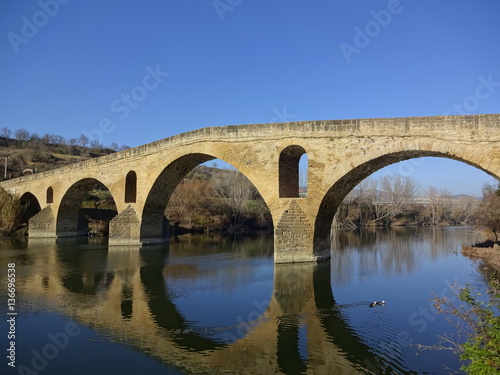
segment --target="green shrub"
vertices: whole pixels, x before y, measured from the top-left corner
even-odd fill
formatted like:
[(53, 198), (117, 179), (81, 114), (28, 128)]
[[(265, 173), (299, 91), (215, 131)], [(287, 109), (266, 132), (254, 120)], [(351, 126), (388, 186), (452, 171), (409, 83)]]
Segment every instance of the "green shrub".
[(446, 298), (435, 298), (435, 306), (440, 313), (446, 313), (459, 319), (459, 330), (465, 329), (467, 333), (467, 338), (465, 342), (455, 342), (447, 340), (460, 354), (460, 359), (465, 362), (460, 369), (467, 373), (476, 375), (489, 374), (500, 374), (500, 317), (499, 313), (500, 303), (500, 281), (494, 276), (489, 278), (489, 288), (485, 295), (475, 291), (471, 284), (466, 284), (457, 294), (462, 304), (457, 306), (450, 300)]

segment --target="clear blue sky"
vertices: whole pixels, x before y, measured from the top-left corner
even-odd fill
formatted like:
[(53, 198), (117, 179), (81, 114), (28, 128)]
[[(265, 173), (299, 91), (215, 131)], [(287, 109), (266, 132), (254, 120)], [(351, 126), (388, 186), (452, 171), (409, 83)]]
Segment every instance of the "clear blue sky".
[[(496, 0), (359, 0), (355, 1), (325, 0), (299, 1), (215, 0), (99, 1), (53, 0), (29, 1), (3, 0), (0, 5), (0, 127), (23, 128), (41, 134), (50, 133), (72, 138), (84, 133), (96, 136), (107, 146), (112, 142), (136, 146), (186, 131), (208, 126), (327, 119), (417, 116), (468, 113), (500, 113), (500, 2)], [(413, 173), (425, 185), (432, 184), (459, 193), (479, 194), (483, 182), (494, 182), (492, 178), (463, 164), (452, 168), (442, 161), (429, 159)], [(484, 80), (492, 82), (487, 98), (474, 99), (476, 89)]]

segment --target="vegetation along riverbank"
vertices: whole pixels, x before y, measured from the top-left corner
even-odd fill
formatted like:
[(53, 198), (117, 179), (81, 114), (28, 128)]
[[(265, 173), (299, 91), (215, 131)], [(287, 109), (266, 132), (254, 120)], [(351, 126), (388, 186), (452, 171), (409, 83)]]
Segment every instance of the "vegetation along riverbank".
[(483, 189), (483, 197), (476, 213), (476, 223), (480, 230), (483, 238), (482, 242), (470, 246), (465, 244), (462, 249), (463, 254), (472, 258), (480, 258), (487, 264), (496, 270), (500, 272), (500, 243), (499, 239), (500, 233), (500, 183), (497, 188), (487, 184)]
[[(500, 266), (500, 245), (499, 241), (500, 227), (500, 183), (497, 188), (490, 185), (485, 186), (483, 190), (483, 196), (476, 213), (476, 223), (480, 229), (484, 240), (480, 243), (470, 246), (464, 245), (462, 249), (463, 254), (474, 259), (481, 259), (487, 266), (479, 264), (479, 274), (486, 282), (486, 292), (481, 282), (477, 285), (467, 284), (461, 287), (454, 285), (454, 298), (436, 297), (434, 301), (437, 311), (451, 316), (450, 322), (455, 322), (457, 329), (457, 338), (450, 337), (444, 338), (444, 345), (436, 349), (450, 349), (458, 353), (463, 363), (462, 370), (469, 374), (500, 374), (500, 282), (499, 278)], [(460, 340), (461, 336), (467, 339)]]

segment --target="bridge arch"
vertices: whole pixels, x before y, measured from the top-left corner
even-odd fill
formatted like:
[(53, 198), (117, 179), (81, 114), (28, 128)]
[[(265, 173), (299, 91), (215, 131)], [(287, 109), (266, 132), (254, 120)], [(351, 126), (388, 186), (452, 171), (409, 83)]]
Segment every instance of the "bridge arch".
[(314, 249), (330, 249), (330, 234), (333, 218), (338, 208), (346, 196), (363, 180), (378, 170), (395, 163), (406, 160), (423, 157), (435, 157), (446, 158), (462, 162), (479, 169), (495, 178), (500, 179), (499, 173), (489, 169), (484, 164), (484, 156), (466, 152), (465, 155), (470, 155), (470, 158), (459, 157), (463, 152), (458, 153), (458, 148), (465, 148), (455, 145), (457, 153), (450, 149), (455, 147), (449, 145), (444, 149), (449, 151), (425, 150), (410, 149), (376, 155), (377, 156), (356, 162), (350, 159), (345, 163), (351, 166), (350, 171), (341, 176), (337, 177), (336, 181), (322, 194), (322, 199), (316, 216), (314, 232)]
[[(140, 234), (140, 242), (144, 244), (162, 243), (168, 241), (168, 223), (164, 215), (165, 210), (170, 199), (174, 191), (179, 184), (192, 169), (201, 164), (219, 157), (206, 153), (191, 153), (179, 157), (165, 167), (160, 173), (154, 182), (149, 192), (145, 201), (142, 216)], [(238, 169), (253, 185), (263, 198), (268, 208), (269, 206), (264, 197), (250, 177)], [(234, 166), (234, 164), (219, 158), (220, 159)]]
[[(64, 237), (83, 236), (88, 234), (88, 223), (87, 218), (81, 213), (82, 204), (85, 200), (88, 193), (95, 188), (106, 190), (110, 192), (110, 189), (100, 181), (94, 178), (83, 178), (70, 186), (62, 198), (59, 207), (56, 218), (56, 237)], [(116, 200), (111, 196), (112, 202), (116, 210)], [(97, 205), (95, 208), (99, 208)]]
[(38, 199), (35, 195), (30, 192), (27, 192), (20, 196), (20, 204), (25, 207), (25, 212), (23, 220), (27, 222), (28, 220), (39, 212), (41, 211), (41, 206)]

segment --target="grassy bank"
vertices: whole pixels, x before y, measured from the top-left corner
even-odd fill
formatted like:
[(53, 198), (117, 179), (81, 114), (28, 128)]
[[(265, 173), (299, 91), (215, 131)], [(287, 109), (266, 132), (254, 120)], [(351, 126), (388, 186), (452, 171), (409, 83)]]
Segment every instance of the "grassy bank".
[(496, 270), (500, 272), (500, 242), (488, 241), (470, 246), (463, 245), (462, 249), (462, 254), (468, 257), (475, 259), (480, 259), (487, 264)]

